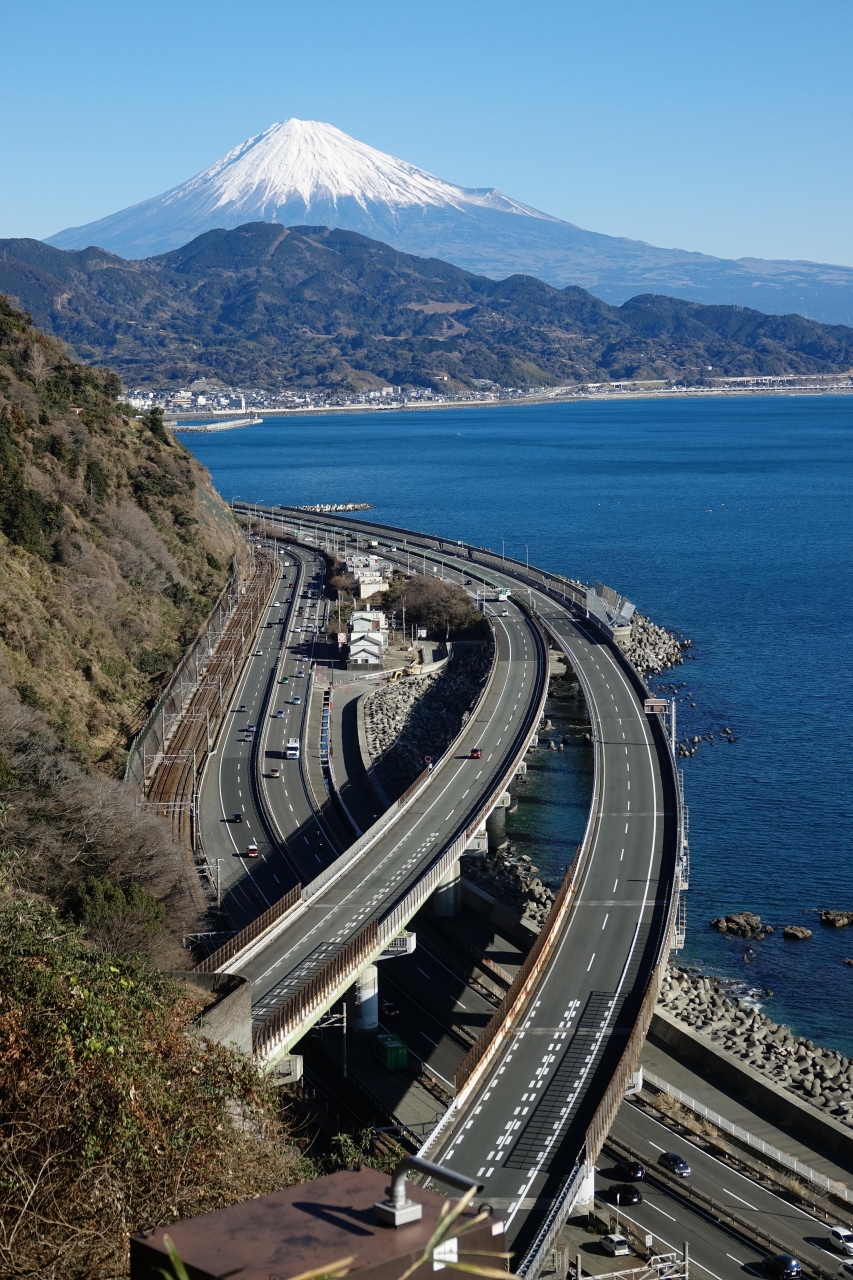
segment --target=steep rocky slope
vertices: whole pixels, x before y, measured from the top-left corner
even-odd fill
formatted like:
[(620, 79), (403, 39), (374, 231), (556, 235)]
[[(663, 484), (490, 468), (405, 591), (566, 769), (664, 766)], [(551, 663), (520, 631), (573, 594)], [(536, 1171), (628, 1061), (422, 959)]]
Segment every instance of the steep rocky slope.
[(216, 495), (203, 468), (153, 420), (137, 417), (117, 400), (121, 384), (114, 374), (75, 364), (0, 298), (0, 683), (13, 688), (25, 704), (43, 710), (62, 737), (80, 756), (118, 771), (128, 741), (156, 693), (225, 582), (239, 539), (227, 508)]
[(0, 861), (17, 889), (35, 890), (92, 926), (90, 936), (106, 936), (126, 952), (155, 950), (165, 963), (181, 959), (170, 941), (192, 918), (187, 868), (164, 823), (141, 812), (119, 782), (129, 742), (225, 582), (240, 541), (229, 512), (194, 459), (168, 435), (158, 417), (137, 417), (117, 400), (121, 385), (115, 374), (76, 364), (0, 297)]

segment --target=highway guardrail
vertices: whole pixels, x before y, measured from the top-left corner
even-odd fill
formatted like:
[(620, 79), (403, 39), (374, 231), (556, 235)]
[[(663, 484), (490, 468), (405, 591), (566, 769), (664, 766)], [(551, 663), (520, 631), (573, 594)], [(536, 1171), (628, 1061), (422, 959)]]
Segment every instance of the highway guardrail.
[[(500, 781), (428, 870), (385, 916), (367, 926), (299, 991), (254, 1031), (255, 1057), (262, 1061), (269, 1060), (285, 1049), (294, 1036), (304, 1033), (304, 1022), (319, 1009), (335, 1001), (350, 985), (354, 976), (374, 960), (425, 903), (457, 861), (494, 806), (496, 800), (516, 772), (527, 750), (530, 729), (519, 727), (506, 757), (508, 764), (501, 772)], [(534, 726), (538, 724), (543, 712), (548, 688), (547, 649), (542, 630), (533, 628), (541, 651), (537, 667), (539, 687), (535, 700)], [(419, 794), (427, 779), (422, 777), (413, 794), (406, 803)], [(480, 698), (484, 697), (496, 667), (495, 662)], [(450, 748), (443, 759), (452, 755)], [(331, 873), (336, 863), (326, 870)]]

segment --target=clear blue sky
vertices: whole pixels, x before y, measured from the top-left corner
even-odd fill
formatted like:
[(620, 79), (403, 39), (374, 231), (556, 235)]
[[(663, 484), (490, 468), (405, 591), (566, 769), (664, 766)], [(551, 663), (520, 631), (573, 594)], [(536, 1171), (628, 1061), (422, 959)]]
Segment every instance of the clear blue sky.
[(0, 236), (46, 236), (68, 225), (84, 223), (177, 185), (247, 137), (288, 116), (328, 121), (360, 139), (464, 185), (489, 186), (593, 230), (728, 256), (805, 258), (853, 265), (853, 167), (851, 163), (853, 4), (847, 0), (421, 0), (99, 0), (5, 1), (0, 9), (4, 45), (0, 91)]

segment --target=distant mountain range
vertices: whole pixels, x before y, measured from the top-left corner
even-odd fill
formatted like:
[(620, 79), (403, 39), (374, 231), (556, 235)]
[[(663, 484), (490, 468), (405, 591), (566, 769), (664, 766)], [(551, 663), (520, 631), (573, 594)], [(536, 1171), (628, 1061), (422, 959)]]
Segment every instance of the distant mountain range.
[(498, 280), (513, 274), (531, 274), (555, 286), (578, 285), (615, 304), (639, 293), (657, 293), (712, 304), (744, 305), (774, 314), (803, 313), (822, 322), (853, 324), (853, 267), (751, 258), (729, 260), (587, 231), (488, 189), (462, 188), (355, 140), (329, 124), (293, 119), (271, 126), (177, 188), (95, 222), (58, 232), (46, 242), (60, 248), (79, 249), (97, 246), (127, 258), (142, 258), (179, 248), (205, 231), (263, 221), (286, 226), (317, 225), (353, 230), (415, 255), (433, 256)]
[(665, 378), (691, 385), (720, 376), (848, 371), (853, 365), (853, 329), (735, 307), (708, 306), (660, 296), (638, 296), (615, 308), (576, 286), (560, 290), (526, 275), (497, 282), (435, 259), (422, 259), (349, 231), (252, 223), (233, 230), (208, 232), (169, 254), (130, 262), (96, 248), (66, 252), (34, 240), (0, 240), (0, 290), (87, 361), (110, 364), (130, 386), (186, 383), (202, 375), (243, 387), (316, 387), (355, 391), (389, 384), (454, 389), (492, 382), (516, 388), (626, 378)]

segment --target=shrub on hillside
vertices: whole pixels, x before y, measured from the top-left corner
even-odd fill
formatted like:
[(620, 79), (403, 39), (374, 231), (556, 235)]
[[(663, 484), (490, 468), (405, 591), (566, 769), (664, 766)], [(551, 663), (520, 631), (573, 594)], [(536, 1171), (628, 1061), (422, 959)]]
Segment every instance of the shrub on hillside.
[(97, 1280), (126, 1275), (128, 1234), (204, 1212), (289, 1185), (314, 1172), (290, 1140), (278, 1114), (274, 1092), (245, 1057), (186, 1035), (199, 1006), (181, 985), (134, 962), (121, 962), (86, 945), (77, 928), (60, 920), (51, 908), (0, 890), (0, 1216), (0, 1277)]

